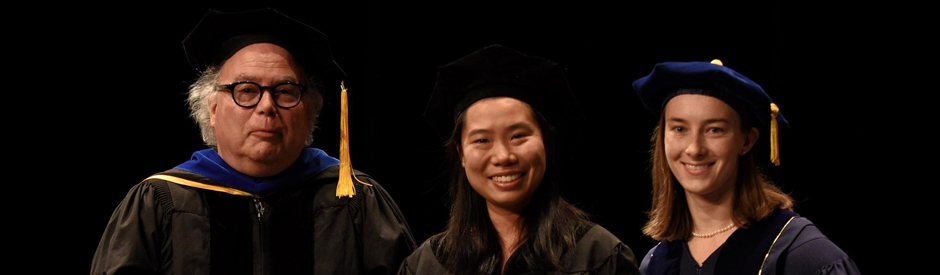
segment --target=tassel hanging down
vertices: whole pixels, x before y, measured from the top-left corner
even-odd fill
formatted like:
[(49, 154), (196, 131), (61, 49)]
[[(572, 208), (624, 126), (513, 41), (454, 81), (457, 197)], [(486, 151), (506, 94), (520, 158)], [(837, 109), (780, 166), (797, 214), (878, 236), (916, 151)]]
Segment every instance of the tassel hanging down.
[(771, 102), (771, 109), (770, 132), (770, 144), (771, 148), (770, 153), (771, 163), (772, 161), (776, 167), (780, 165), (779, 153), (778, 134), (778, 122), (775, 120), (779, 112), (779, 109), (777, 105)]
[(352, 170), (349, 149), (348, 124), (348, 114), (347, 91), (342, 81), (341, 84), (341, 121), (340, 128), (341, 132), (340, 149), (340, 163), (339, 180), (336, 189), (336, 194), (337, 198), (347, 197), (351, 198), (356, 194), (352, 179), (355, 178), (355, 180), (365, 185), (371, 186), (373, 185), (363, 182), (354, 176)]

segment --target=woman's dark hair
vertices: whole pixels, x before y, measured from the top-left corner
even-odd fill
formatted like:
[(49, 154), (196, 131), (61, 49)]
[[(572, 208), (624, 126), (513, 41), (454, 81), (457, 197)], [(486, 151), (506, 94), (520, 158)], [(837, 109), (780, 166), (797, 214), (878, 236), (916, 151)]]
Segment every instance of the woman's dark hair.
[[(502, 252), (498, 234), (489, 217), (485, 199), (473, 190), (468, 181), (460, 160), (461, 136), (465, 121), (464, 113), (461, 113), (449, 140), (446, 144), (447, 162), (451, 169), (450, 178), (451, 185), (449, 193), (452, 202), (450, 218), (446, 230), (431, 238), (438, 240), (435, 253), (448, 271), (456, 275), (475, 274), (489, 274), (499, 266)], [(546, 168), (542, 183), (534, 193), (531, 202), (526, 206), (521, 214), (523, 222), (523, 229), (519, 239), (522, 244), (518, 249), (528, 251), (522, 259), (528, 267), (538, 267), (543, 270), (559, 270), (558, 258), (568, 249), (574, 246), (580, 236), (594, 225), (587, 219), (587, 214), (561, 197), (559, 186), (557, 144), (555, 129), (536, 111), (530, 108), (541, 130), (546, 152)]]

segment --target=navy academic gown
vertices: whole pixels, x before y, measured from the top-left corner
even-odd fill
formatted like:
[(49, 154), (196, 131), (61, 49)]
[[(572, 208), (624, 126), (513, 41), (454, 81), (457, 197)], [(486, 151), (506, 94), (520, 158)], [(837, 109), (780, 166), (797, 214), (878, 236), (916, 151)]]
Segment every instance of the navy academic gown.
[[(711, 266), (702, 268), (705, 273), (734, 275), (735, 274), (757, 274), (759, 270), (762, 275), (787, 274), (860, 274), (855, 264), (844, 252), (821, 233), (815, 225), (807, 219), (785, 209), (778, 209), (770, 216), (748, 228), (739, 228), (732, 234), (707, 262)], [(641, 263), (640, 270), (643, 275), (681, 275), (681, 266), (685, 265), (683, 258), (687, 261), (691, 259), (684, 241), (661, 241), (646, 254)]]

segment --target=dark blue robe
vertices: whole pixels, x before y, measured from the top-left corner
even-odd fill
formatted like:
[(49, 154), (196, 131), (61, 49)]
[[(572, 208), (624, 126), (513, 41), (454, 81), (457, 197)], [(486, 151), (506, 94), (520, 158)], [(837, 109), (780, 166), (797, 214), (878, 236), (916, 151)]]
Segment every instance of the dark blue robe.
[[(844, 252), (821, 233), (811, 221), (785, 209), (777, 209), (773, 214), (759, 222), (744, 228), (738, 228), (710, 258), (714, 256), (714, 265), (703, 267), (701, 275), (712, 272), (716, 274), (759, 274), (763, 275), (784, 274), (859, 274), (856, 265)], [(641, 263), (640, 270), (643, 275), (682, 275), (683, 256), (688, 250), (684, 241), (662, 241), (646, 254)]]

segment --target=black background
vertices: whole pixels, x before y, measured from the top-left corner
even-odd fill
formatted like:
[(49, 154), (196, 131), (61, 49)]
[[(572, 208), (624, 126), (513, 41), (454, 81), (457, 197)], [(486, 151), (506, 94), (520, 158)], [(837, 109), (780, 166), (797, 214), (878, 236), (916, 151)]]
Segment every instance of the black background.
[[(374, 176), (397, 201), (419, 243), (443, 228), (448, 208), (444, 195), (441, 141), (422, 117), (438, 67), (494, 42), (563, 64), (587, 120), (576, 148), (578, 154), (564, 169), (575, 178), (566, 188), (566, 195), (641, 256), (656, 243), (639, 232), (649, 209), (650, 191), (647, 148), (655, 118), (643, 109), (630, 84), (662, 61), (706, 61), (716, 58), (762, 85), (792, 125), (781, 134), (782, 166), (769, 172), (777, 184), (797, 200), (796, 211), (809, 219), (854, 259), (863, 273), (878, 273), (893, 258), (886, 245), (901, 241), (887, 231), (893, 219), (884, 213), (888, 207), (905, 201), (891, 188), (905, 181), (895, 150), (905, 129), (892, 118), (905, 108), (890, 95), (907, 91), (893, 71), (905, 69), (902, 63), (914, 57), (906, 35), (893, 31), (910, 23), (884, 18), (897, 15), (895, 7), (825, 5), (780, 1), (741, 4), (729, 2), (665, 2), (657, 4), (609, 4), (600, 1), (520, 2), (461, 1), (429, 4), (322, 2), (303, 4), (221, 5), (67, 6), (29, 8), (23, 21), (10, 22), (11, 35), (22, 39), (9, 54), (23, 88), (13, 93), (27, 109), (11, 114), (12, 127), (28, 132), (21, 136), (12, 131), (14, 152), (22, 157), (11, 173), (26, 175), (12, 183), (16, 213), (26, 215), (9, 224), (20, 233), (42, 233), (27, 239), (18, 257), (35, 260), (40, 270), (61, 268), (70, 273), (86, 273), (101, 234), (113, 210), (134, 183), (187, 160), (193, 151), (205, 148), (184, 104), (187, 87), (197, 75), (184, 58), (181, 41), (209, 8), (230, 11), (269, 6), (319, 29), (331, 38), (334, 58), (348, 74), (352, 166)], [(338, 100), (324, 110), (314, 146), (338, 157)]]

